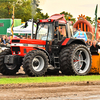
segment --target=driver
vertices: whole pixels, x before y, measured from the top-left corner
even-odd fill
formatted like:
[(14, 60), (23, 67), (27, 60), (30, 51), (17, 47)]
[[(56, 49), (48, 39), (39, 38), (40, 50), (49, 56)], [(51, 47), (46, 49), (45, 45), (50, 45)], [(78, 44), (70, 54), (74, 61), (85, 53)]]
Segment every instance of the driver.
[(59, 35), (59, 39), (60, 37), (60, 32), (58, 31), (58, 27), (55, 27), (54, 34), (54, 38), (58, 38), (58, 33)]

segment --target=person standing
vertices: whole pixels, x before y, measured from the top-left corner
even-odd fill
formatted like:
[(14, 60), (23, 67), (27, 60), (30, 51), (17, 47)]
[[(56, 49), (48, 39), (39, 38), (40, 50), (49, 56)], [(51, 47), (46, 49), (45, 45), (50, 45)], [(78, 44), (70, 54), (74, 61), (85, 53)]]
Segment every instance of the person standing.
[(92, 55), (100, 55), (98, 53), (98, 49), (100, 49), (100, 46), (96, 40), (93, 40), (92, 44), (90, 48), (90, 51)]
[(6, 44), (6, 36), (4, 34), (2, 38), (2, 42), (5, 46)]

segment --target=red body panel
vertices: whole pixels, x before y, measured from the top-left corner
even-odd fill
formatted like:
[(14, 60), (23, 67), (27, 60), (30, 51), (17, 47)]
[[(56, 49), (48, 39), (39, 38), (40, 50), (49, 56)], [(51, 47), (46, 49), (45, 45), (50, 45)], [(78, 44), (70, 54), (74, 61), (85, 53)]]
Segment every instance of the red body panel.
[(49, 22), (53, 22), (55, 20), (51, 19), (50, 21), (47, 19), (41, 19), (43, 20), (39, 20), (39, 22), (46, 22), (44, 23)]
[[(23, 57), (27, 54), (23, 52), (25, 51), (24, 50), (25, 48), (27, 52), (32, 51), (30, 50), (34, 50), (36, 49), (32, 47), (22, 46), (20, 48), (20, 53), (22, 54), (13, 54), (12, 48), (11, 47), (12, 55), (18, 55)], [(12, 47), (13, 47), (13, 46), (12, 45)]]
[[(18, 55), (24, 57), (26, 54), (27, 53), (30, 51), (35, 50), (37, 49), (33, 47), (21, 46), (20, 47), (20, 54), (13, 54), (12, 48), (11, 47), (12, 55)], [(40, 47), (40, 48), (45, 50), (45, 47)], [(26, 49), (26, 53), (24, 53), (24, 49)], [(13, 47), (13, 46), (12, 45), (12, 47)]]
[(42, 45), (46, 45), (46, 41), (33, 39), (12, 39), (15, 40), (20, 40), (20, 43), (29, 44), (35, 44)]
[(62, 45), (66, 45), (70, 39), (71, 38), (66, 38), (62, 44)]
[[(29, 51), (36, 50), (34, 47), (30, 47), (30, 46), (11, 46), (12, 55), (18, 55), (24, 57), (26, 55), (26, 53), (28, 53)], [(45, 50), (46, 41), (43, 41), (43, 40), (35, 40), (35, 39), (13, 39), (13, 40), (20, 40), (20, 42), (13, 42), (13, 43), (21, 43), (21, 44), (36, 44), (36, 45), (41, 45), (41, 47), (37, 47)], [(20, 54), (13, 54), (14, 51), (12, 51), (12, 47), (19, 47), (20, 48)], [(26, 53), (24, 53), (24, 49), (26, 49)], [(12, 41), (11, 41), (12, 42)]]

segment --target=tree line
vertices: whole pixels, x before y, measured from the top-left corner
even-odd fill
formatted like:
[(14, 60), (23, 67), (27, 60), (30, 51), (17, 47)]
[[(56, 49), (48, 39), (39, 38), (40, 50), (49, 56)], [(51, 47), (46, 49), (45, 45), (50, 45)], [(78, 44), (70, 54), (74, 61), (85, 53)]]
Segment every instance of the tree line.
[[(32, 3), (32, 0), (5, 0), (0, 0), (0, 18), (10, 18), (12, 17), (13, 5), (15, 9), (14, 14), (15, 18), (21, 19), (24, 23), (25, 22), (30, 19), (32, 18), (32, 9), (33, 11), (32, 6), (34, 5), (31, 5)], [(48, 13), (45, 14), (43, 13), (41, 8), (39, 8), (39, 4), (40, 0), (34, 0), (33, 1), (35, 1), (36, 5), (36, 9), (34, 9), (35, 11), (35, 15), (34, 13), (33, 17), (36, 22), (37, 18), (40, 19), (45, 19), (49, 17)], [(71, 13), (63, 11), (59, 14), (64, 14), (67, 21), (68, 19), (69, 21), (69, 17), (71, 21), (75, 22), (76, 20)], [(90, 21), (91, 24), (93, 24), (94, 20), (91, 20), (91, 17), (87, 16), (86, 17), (88, 21)]]

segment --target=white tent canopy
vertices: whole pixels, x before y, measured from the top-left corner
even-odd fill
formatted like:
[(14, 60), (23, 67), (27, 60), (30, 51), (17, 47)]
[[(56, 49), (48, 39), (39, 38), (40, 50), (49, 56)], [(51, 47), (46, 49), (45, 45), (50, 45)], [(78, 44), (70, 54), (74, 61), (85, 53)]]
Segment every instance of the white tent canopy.
[[(19, 26), (13, 28), (13, 33), (17, 33), (20, 34), (18, 33), (25, 34), (31, 34), (32, 32), (32, 22), (28, 21), (27, 22), (27, 26), (25, 28), (25, 23)], [(36, 24), (34, 22), (34, 26), (33, 30), (34, 28), (33, 32), (35, 35), (36, 29)], [(7, 33), (11, 33), (11, 27), (9, 28), (7, 28)]]

